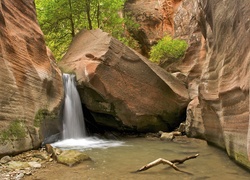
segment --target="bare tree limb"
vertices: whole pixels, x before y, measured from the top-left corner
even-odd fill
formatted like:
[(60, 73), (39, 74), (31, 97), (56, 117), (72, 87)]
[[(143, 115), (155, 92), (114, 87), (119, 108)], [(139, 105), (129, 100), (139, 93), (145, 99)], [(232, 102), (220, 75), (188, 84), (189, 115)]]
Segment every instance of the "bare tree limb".
[(176, 165), (168, 160), (166, 160), (162, 158), (159, 158), (155, 160), (156, 161), (151, 162), (137, 170), (137, 172), (144, 171), (150, 168), (160, 164), (167, 164), (169, 165), (173, 168), (178, 171), (181, 171)]
[(137, 170), (136, 172), (146, 171), (147, 170), (151, 168), (160, 164), (167, 164), (177, 171), (186, 173), (191, 174), (189, 173), (181, 170), (174, 164), (178, 163), (176, 164), (181, 164), (190, 159), (193, 159), (199, 156), (199, 154), (197, 154), (193, 156), (189, 156), (183, 159), (176, 159), (171, 161), (161, 158), (156, 159), (156, 160), (151, 162)]
[(169, 161), (176, 164), (177, 163), (178, 164), (182, 164), (186, 161), (192, 159), (193, 159), (199, 156), (199, 154), (197, 154), (195, 155), (186, 157), (186, 158), (180, 160), (178, 159), (173, 160)]

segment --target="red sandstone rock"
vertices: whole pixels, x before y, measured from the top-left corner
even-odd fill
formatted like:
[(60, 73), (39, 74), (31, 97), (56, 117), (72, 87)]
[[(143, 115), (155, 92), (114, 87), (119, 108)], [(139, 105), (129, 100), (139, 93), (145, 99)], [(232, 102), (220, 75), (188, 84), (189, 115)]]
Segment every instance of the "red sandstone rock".
[(161, 39), (163, 37), (167, 34), (173, 35), (174, 31), (174, 20), (173, 22), (174, 13), (180, 3), (181, 0), (146, 0), (148, 1), (142, 0), (128, 0), (125, 4), (125, 12), (132, 16), (136, 23), (138, 23), (140, 26), (138, 30), (130, 30), (133, 35), (139, 42), (141, 46), (141, 50), (143, 55), (148, 56), (151, 46), (155, 44), (157, 40)]
[[(128, 10), (133, 12), (140, 17), (145, 17), (140, 21), (136, 21), (141, 24), (141, 28), (138, 33), (147, 42), (153, 42), (166, 33), (171, 33), (175, 36), (187, 40), (189, 47), (184, 58), (176, 63), (170, 62), (162, 62), (161, 66), (168, 71), (173, 73), (184, 74), (187, 80), (180, 76), (187, 84), (190, 98), (193, 99), (189, 105), (187, 113), (188, 132), (190, 136), (203, 137), (208, 141), (227, 150), (228, 154), (238, 162), (246, 167), (250, 168), (250, 156), (249, 97), (250, 72), (249, 68), (250, 64), (249, 43), (250, 35), (249, 24), (249, 9), (250, 5), (248, 0), (238, 1), (203, 0), (199, 1), (193, 0), (184, 0), (180, 3), (177, 3), (169, 22), (163, 22), (163, 18), (167, 13), (167, 9), (162, 6), (153, 10), (153, 3), (162, 2), (168, 2), (168, 0), (160, 1), (155, 0), (149, 1), (151, 6), (135, 6), (143, 1), (138, 0), (136, 1), (128, 1)], [(152, 19), (152, 23), (148, 17), (157, 17), (158, 21)], [(164, 29), (164, 26), (173, 28)], [(174, 26), (168, 26), (173, 22)], [(147, 43), (148, 47), (153, 44)]]
[(179, 80), (142, 56), (101, 30), (94, 30), (90, 31), (83, 31), (78, 34), (71, 45), (67, 53), (59, 64), (65, 72), (75, 72), (79, 86), (78, 88), (83, 102), (90, 111), (98, 123), (107, 127), (122, 130), (132, 130), (141, 132), (156, 131), (162, 130), (167, 131), (177, 127), (182, 120), (182, 115), (189, 101), (189, 97), (186, 88)]
[(187, 108), (187, 112), (186, 125), (185, 131), (188, 136), (189, 137), (193, 137), (202, 139), (206, 139), (205, 134), (204, 122), (203, 122), (201, 109), (201, 105), (200, 105), (198, 97), (196, 97), (190, 102)]
[(200, 5), (203, 10), (203, 17), (201, 17), (202, 31), (207, 43), (207, 53), (201, 77), (201, 82), (199, 88), (199, 94), (202, 114), (204, 122), (206, 140), (226, 149), (230, 157), (234, 158), (238, 162), (246, 167), (250, 168), (250, 137), (249, 114), (249, 95), (250, 73), (250, 48), (249, 44), (250, 34), (250, 1), (246, 0), (238, 1), (231, 1), (209, 0), (211, 1), (202, 0)]
[[(39, 132), (39, 128), (34, 127), (34, 119), (37, 112), (42, 109), (46, 109), (50, 112), (54, 111), (57, 115), (63, 96), (63, 88), (61, 74), (54, 61), (51, 56), (48, 56), (46, 47), (43, 35), (37, 23), (34, 1), (14, 0), (1, 0), (0, 4), (0, 65), (1, 69), (0, 74), (0, 135), (2, 139), (0, 141), (0, 155), (5, 154), (17, 153), (23, 151), (34, 148), (39, 146), (44, 136), (48, 135), (57, 129), (56, 127), (51, 127), (49, 133), (47, 127), (49, 123), (55, 125), (56, 121), (51, 123), (50, 120), (42, 122), (42, 132)], [(24, 138), (12, 137), (7, 137), (12, 140), (5, 141), (2, 135), (4, 131), (8, 130), (10, 124), (15, 120), (19, 120), (26, 134)]]

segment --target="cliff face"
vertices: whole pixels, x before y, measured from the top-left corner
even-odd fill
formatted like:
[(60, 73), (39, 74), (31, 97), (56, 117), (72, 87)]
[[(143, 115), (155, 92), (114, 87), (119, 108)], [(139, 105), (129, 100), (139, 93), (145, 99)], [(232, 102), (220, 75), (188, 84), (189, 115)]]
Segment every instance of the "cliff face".
[(147, 57), (150, 49), (152, 45), (153, 45), (166, 34), (174, 35), (174, 25), (173, 16), (176, 9), (182, 0), (127, 0), (125, 4), (125, 13), (128, 13), (141, 27), (137, 30), (130, 30), (136, 40), (140, 43), (141, 47), (141, 51), (143, 55)]
[[(43, 35), (37, 23), (34, 2), (33, 0), (1, 0), (0, 4), (0, 65), (1, 69), (0, 74), (0, 150), (0, 155), (21, 152), (39, 146), (45, 136), (55, 133), (57, 127), (45, 128), (50, 124), (56, 125), (56, 121), (61, 102), (63, 98), (63, 88), (60, 70), (57, 68), (52, 55), (46, 47)], [(55, 122), (51, 122), (49, 116), (53, 116)]]
[(248, 0), (236, 1), (202, 0), (199, 5), (202, 8), (200, 21), (203, 34), (206, 40), (207, 53), (201, 76), (201, 81), (199, 87), (199, 96), (203, 121), (205, 129), (205, 136), (208, 141), (226, 149), (229, 155), (234, 158), (240, 163), (245, 165), (250, 168), (250, 137), (249, 114), (249, 94), (250, 72), (250, 48), (249, 44), (250, 34), (250, 3)]
[[(159, 1), (162, 6), (155, 8), (154, 12), (140, 12), (141, 6), (134, 6), (131, 10), (135, 11), (134, 14), (151, 14), (151, 17), (159, 17), (160, 28), (154, 28), (154, 33), (150, 39), (157, 40), (164, 32), (171, 33), (173, 36), (187, 40), (189, 47), (184, 58), (177, 62), (164, 62), (160, 65), (169, 72), (183, 74), (182, 78), (187, 85), (191, 101), (187, 109), (186, 130), (189, 136), (203, 138), (212, 143), (226, 150), (228, 154), (238, 162), (246, 167), (250, 168), (250, 140), (249, 109), (250, 59), (250, 48), (249, 44), (250, 34), (250, 1), (246, 0), (238, 1), (204, 0), (182, 0), (181, 2), (172, 0), (151, 0), (146, 3), (157, 4)], [(165, 26), (163, 20), (171, 7), (174, 7), (172, 15), (169, 21), (172, 25), (171, 28), (164, 29), (163, 27), (170, 27), (168, 23)], [(149, 18), (144, 20), (147, 24), (138, 22), (143, 26), (138, 30), (146, 33), (152, 26)], [(135, 5), (142, 1), (139, 0), (128, 2)], [(169, 8), (163, 6), (164, 2)], [(142, 7), (146, 10), (150, 7)], [(148, 35), (143, 37), (150, 37)]]

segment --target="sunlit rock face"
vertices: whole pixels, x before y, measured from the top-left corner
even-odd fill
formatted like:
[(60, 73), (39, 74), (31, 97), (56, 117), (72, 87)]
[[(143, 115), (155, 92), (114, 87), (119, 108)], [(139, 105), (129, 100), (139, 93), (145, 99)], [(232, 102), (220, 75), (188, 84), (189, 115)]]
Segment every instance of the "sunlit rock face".
[(127, 47), (120, 42), (101, 30), (92, 30), (90, 31), (82, 31), (76, 36), (67, 53), (59, 64), (63, 71), (75, 73), (79, 84), (78, 88), (82, 101), (89, 110), (97, 123), (111, 129), (127, 131), (148, 132), (153, 132), (161, 130), (168, 131), (176, 127), (183, 119), (183, 112), (185, 115), (185, 109), (189, 100), (188, 92), (185, 86), (176, 78), (131, 49)]
[(238, 162), (250, 168), (250, 137), (249, 114), (249, 102), (250, 66), (250, 48), (249, 44), (250, 34), (250, 1), (246, 0), (238, 1), (205, 0), (200, 0), (200, 6), (202, 10), (200, 21), (203, 34), (206, 40), (207, 53), (203, 68), (199, 90), (199, 96), (203, 122), (205, 129), (205, 136), (208, 141), (218, 146), (226, 149), (230, 157), (234, 158)]
[(135, 22), (141, 26), (137, 29), (128, 29), (134, 37), (138, 41), (141, 46), (141, 51), (143, 55), (148, 56), (151, 46), (155, 44), (161, 38), (168, 34), (173, 35), (174, 33), (174, 13), (182, 0), (146, 0), (148, 1), (142, 0), (127, 0), (125, 4), (125, 13), (132, 16)]
[[(41, 142), (45, 136), (55, 133), (59, 129), (56, 126), (58, 112), (63, 96), (63, 88), (61, 74), (54, 61), (53, 57), (50, 52), (46, 47), (43, 35), (37, 23), (34, 1), (30, 0), (2, 0), (0, 3), (0, 63), (1, 70), (0, 75), (0, 155), (16, 153), (40, 146)], [(53, 121), (50, 121), (49, 115), (53, 116)]]

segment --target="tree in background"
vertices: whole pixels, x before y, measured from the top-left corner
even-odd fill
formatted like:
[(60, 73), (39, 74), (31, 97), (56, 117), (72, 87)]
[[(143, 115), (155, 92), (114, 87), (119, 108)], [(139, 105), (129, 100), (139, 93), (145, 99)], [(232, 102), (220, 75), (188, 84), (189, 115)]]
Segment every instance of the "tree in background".
[(82, 29), (93, 29), (100, 28), (104, 31), (109, 33), (116, 38), (122, 41), (127, 45), (134, 46), (138, 46), (134, 39), (129, 36), (126, 32), (125, 24), (129, 25), (133, 28), (137, 28), (137, 25), (123, 15), (123, 7), (125, 0), (35, 0), (38, 18), (39, 23), (43, 32), (45, 36), (46, 42), (50, 49), (51, 49), (57, 60), (60, 60), (64, 54), (65, 54), (70, 43), (76, 34)]

